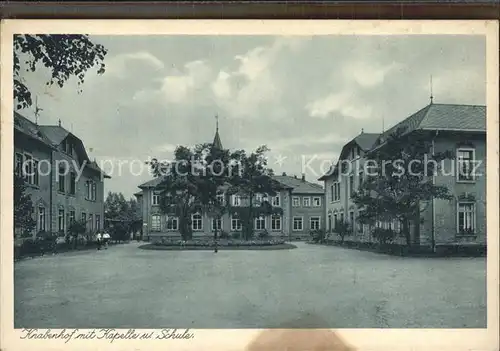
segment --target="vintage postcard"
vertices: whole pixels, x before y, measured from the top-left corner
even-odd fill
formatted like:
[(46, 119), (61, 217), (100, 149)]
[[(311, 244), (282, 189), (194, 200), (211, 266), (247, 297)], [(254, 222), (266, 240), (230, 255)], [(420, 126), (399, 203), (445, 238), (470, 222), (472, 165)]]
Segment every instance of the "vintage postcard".
[(486, 21), (49, 21), (7, 20), (1, 25), (1, 185), (2, 251), (1, 348), (7, 350), (56, 349), (283, 350), (493, 350), (498, 348), (498, 183), (498, 22)]

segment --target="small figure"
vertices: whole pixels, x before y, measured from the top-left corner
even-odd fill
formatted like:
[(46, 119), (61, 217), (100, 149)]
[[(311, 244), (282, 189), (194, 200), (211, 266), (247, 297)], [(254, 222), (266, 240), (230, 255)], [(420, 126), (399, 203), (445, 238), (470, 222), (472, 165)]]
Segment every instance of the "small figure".
[(101, 249), (102, 241), (102, 236), (100, 232), (99, 231), (96, 235), (97, 250), (100, 250)]

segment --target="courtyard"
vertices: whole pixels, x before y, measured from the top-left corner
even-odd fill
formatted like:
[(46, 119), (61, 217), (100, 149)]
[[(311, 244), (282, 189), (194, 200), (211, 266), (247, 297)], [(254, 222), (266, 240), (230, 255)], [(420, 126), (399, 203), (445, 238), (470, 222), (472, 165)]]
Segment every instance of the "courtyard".
[(297, 249), (270, 251), (200, 251), (155, 251), (138, 249), (142, 242), (111, 246), (108, 250), (75, 252), (19, 261), (14, 267), (15, 307), (14, 316), (15, 328), (162, 328), (167, 327), (190, 328), (272, 328), (276, 327), (371, 328), (484, 328), (486, 324), (486, 258), (403, 258), (336, 247), (329, 247), (297, 243)]

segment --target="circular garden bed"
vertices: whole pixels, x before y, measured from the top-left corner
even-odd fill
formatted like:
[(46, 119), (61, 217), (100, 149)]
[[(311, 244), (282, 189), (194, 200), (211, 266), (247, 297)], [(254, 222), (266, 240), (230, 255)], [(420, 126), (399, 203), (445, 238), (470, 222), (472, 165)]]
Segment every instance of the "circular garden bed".
[[(297, 247), (291, 243), (286, 243), (282, 240), (219, 240), (217, 244), (217, 250), (276, 250), (293, 249)], [(214, 250), (215, 244), (213, 240), (191, 240), (187, 241), (177, 240), (170, 240), (162, 239), (162, 240), (140, 246), (139, 248), (147, 250)]]

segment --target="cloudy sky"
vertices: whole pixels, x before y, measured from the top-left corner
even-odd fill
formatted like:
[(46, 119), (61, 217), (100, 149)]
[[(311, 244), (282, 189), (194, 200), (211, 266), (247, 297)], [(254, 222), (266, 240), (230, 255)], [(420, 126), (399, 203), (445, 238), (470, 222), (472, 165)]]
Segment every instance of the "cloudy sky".
[[(38, 104), (41, 109), (39, 124), (56, 124), (59, 118), (63, 125), (83, 140), (91, 156), (99, 161), (111, 159), (114, 163), (113, 178), (106, 181), (107, 191), (122, 191), (127, 198), (140, 189), (136, 187), (150, 178), (146, 168), (141, 172), (141, 163), (151, 157), (170, 159), (175, 146), (212, 141), (215, 128), (215, 114), (219, 115), (221, 139), (225, 147), (251, 150), (265, 143), (270, 149), (269, 162), (276, 173), (300, 174), (304, 171), (309, 180), (316, 180), (322, 169), (335, 160), (343, 144), (361, 132), (380, 132), (429, 104), (431, 74), (435, 103), (485, 104), (485, 39), (478, 36), (327, 36), (302, 37), (242, 36), (93, 36), (92, 41), (103, 44), (108, 50), (105, 75), (97, 76), (93, 70), (87, 74), (82, 93), (78, 93), (75, 81), (71, 81), (63, 88), (45, 88), (46, 72), (42, 70), (25, 76), (29, 86), (38, 97)], [(33, 120), (33, 108), (19, 111)], [(118, 171), (118, 160), (122, 160), (122, 171)]]

